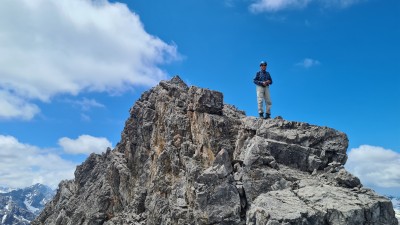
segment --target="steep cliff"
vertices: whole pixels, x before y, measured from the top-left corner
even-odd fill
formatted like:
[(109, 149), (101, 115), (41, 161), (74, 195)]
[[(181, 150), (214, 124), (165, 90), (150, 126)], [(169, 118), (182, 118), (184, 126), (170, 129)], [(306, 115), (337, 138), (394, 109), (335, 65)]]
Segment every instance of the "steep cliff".
[(348, 140), (345, 134), (330, 128), (315, 126), (305, 123), (287, 121), (280, 118), (266, 120), (245, 116), (244, 112), (223, 103), (223, 93), (195, 87), (189, 87), (177, 76), (145, 92), (130, 110), (130, 116), (121, 135), (121, 140), (114, 150), (109, 149), (102, 155), (93, 154), (81, 165), (77, 167), (74, 180), (60, 182), (57, 194), (41, 214), (32, 224), (53, 224), (60, 225), (97, 224), (112, 225), (133, 224), (164, 225), (211, 224), (226, 225), (243, 224), (254, 225), (297, 224), (308, 225), (397, 224), (391, 201), (362, 186), (359, 180), (344, 169)]

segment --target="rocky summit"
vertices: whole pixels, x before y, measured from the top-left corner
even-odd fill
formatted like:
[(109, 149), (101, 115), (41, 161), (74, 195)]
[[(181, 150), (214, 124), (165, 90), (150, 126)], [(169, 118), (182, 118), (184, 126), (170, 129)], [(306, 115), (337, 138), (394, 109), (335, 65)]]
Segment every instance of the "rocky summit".
[(223, 103), (223, 93), (193, 86), (189, 87), (177, 76), (168, 81), (162, 81), (156, 86), (143, 94), (130, 110), (130, 116), (126, 122), (120, 141), (113, 150), (109, 149), (101, 155), (93, 154), (75, 170), (75, 179), (61, 182), (56, 195), (32, 224), (82, 225), (212, 225), (276, 225), (280, 224), (303, 225), (368, 225), (377, 224), (398, 225), (391, 201), (362, 186), (359, 179), (344, 169), (348, 140), (345, 134), (334, 129), (276, 118), (267, 120), (246, 116), (244, 112)]

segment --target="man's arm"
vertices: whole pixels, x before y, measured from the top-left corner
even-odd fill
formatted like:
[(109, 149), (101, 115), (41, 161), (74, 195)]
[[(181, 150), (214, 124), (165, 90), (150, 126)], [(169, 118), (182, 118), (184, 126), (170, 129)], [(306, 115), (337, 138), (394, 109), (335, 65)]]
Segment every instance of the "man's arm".
[(269, 72), (267, 72), (267, 79), (268, 85), (271, 85), (273, 83), (272, 78)]
[(260, 86), (264, 86), (263, 81), (260, 81), (260, 74), (258, 71), (256, 74), (256, 78), (255, 76), (254, 81), (255, 84)]

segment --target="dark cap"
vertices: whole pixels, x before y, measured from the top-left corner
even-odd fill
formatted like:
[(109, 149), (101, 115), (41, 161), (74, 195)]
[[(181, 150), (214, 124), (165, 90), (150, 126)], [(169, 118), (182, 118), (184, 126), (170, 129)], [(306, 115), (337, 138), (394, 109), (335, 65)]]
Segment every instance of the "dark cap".
[(261, 61), (260, 64), (260, 66), (265, 65), (267, 65), (267, 62), (265, 61)]

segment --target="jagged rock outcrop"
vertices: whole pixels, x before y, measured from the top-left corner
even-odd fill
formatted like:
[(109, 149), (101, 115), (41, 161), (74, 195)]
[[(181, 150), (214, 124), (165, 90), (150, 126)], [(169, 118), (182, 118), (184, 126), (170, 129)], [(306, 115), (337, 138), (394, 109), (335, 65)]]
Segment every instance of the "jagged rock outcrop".
[(296, 224), (309, 225), (398, 224), (390, 201), (363, 187), (358, 179), (344, 169), (348, 141), (345, 134), (330, 128), (289, 121), (278, 118), (267, 120), (245, 116), (244, 112), (223, 103), (223, 93), (195, 87), (189, 87), (177, 76), (145, 92), (130, 110), (130, 116), (121, 135), (121, 140), (113, 150), (109, 149), (102, 155), (92, 154), (76, 171), (74, 180), (60, 182), (57, 194), (33, 224), (79, 225), (121, 225), (125, 224), (142, 225), (204, 225), (208, 224), (223, 225), (247, 224), (252, 225)]

